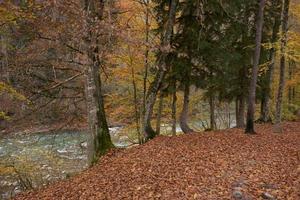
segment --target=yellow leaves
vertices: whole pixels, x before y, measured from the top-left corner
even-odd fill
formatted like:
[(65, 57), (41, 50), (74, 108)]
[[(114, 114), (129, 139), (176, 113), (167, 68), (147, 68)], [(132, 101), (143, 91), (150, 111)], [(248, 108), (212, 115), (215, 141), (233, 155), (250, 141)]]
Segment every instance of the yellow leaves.
[(293, 31), (289, 31), (289, 39), (287, 45), (287, 53), (289, 58), (298, 62), (300, 61), (300, 34), (297, 32)]
[(0, 82), (0, 94), (5, 93), (3, 92), (7, 93), (13, 97), (19, 100), (24, 101), (26, 100), (26, 97), (16, 91), (15, 89), (8, 85), (3, 82)]
[(295, 17), (299, 20), (300, 18), (300, 4), (298, 3), (294, 3), (291, 7), (291, 9), (290, 7), (291, 12), (294, 16)]
[(17, 21), (20, 19), (34, 19), (35, 17), (34, 10), (38, 10), (42, 7), (34, 2), (34, 1), (31, 0), (26, 2), (26, 7), (16, 6), (13, 4), (9, 2), (7, 2), (1, 3), (0, 10), (0, 25), (4, 25), (8, 24), (17, 25)]
[(1, 166), (0, 164), (0, 175), (9, 175), (15, 173), (15, 171), (13, 167), (7, 166)]
[(11, 119), (4, 113), (5, 112), (0, 111), (0, 119), (7, 120)]
[(2, 24), (11, 23), (15, 23), (17, 18), (16, 17), (15, 13), (11, 11), (4, 7), (0, 7), (0, 23)]

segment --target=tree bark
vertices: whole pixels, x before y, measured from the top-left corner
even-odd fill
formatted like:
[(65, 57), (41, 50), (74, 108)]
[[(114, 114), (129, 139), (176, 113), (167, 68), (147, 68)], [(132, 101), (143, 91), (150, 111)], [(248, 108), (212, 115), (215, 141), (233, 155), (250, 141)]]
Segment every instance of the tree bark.
[(101, 59), (99, 56), (99, 45), (98, 38), (93, 33), (92, 28), (94, 27), (95, 19), (95, 15), (97, 20), (102, 20), (103, 14), (104, 5), (103, 1), (97, 3), (94, 1), (85, 1), (85, 7), (88, 13), (89, 13), (87, 21), (88, 21), (88, 37), (86, 42), (87, 46), (87, 53), (90, 63), (87, 67), (86, 74), (86, 92), (88, 115), (88, 120), (89, 128), (91, 133), (88, 142), (89, 157), (89, 161), (92, 165), (100, 156), (106, 153), (109, 149), (113, 147), (106, 118), (104, 106), (104, 100), (102, 92), (102, 85), (100, 73)]
[(214, 95), (210, 95), (209, 99), (210, 111), (210, 128), (211, 130), (215, 130), (216, 128), (215, 113), (215, 100)]
[(145, 29), (146, 27), (145, 36), (145, 43), (146, 49), (144, 55), (144, 69), (143, 86), (143, 111), (144, 113), (146, 104), (147, 86), (148, 75), (149, 61), (149, 43), (150, 25), (150, 15), (149, 0), (146, 0), (145, 3), (146, 7), (145, 22)]
[(190, 87), (190, 83), (189, 79), (190, 73), (188, 73), (186, 78), (188, 79), (184, 82), (184, 97), (183, 108), (180, 117), (180, 126), (183, 132), (185, 133), (189, 133), (193, 132), (193, 129), (190, 128), (187, 122), (188, 120), (189, 105)]
[(159, 103), (157, 113), (157, 118), (156, 131), (157, 135), (159, 135), (161, 130), (161, 121), (163, 106), (163, 96), (162, 91), (159, 98)]
[(151, 120), (153, 112), (153, 107), (155, 103), (156, 97), (168, 70), (168, 68), (166, 64), (166, 58), (169, 52), (170, 52), (171, 44), (171, 39), (174, 25), (176, 16), (176, 12), (178, 1), (179, 0), (171, 0), (170, 6), (169, 9), (169, 15), (167, 25), (164, 31), (161, 46), (162, 52), (158, 60), (158, 70), (155, 76), (155, 77), (154, 81), (150, 84), (149, 89), (147, 93), (147, 97), (146, 101), (144, 118), (143, 123), (143, 127), (144, 137), (145, 141), (152, 139), (156, 136), (156, 132), (153, 129), (151, 125)]
[(239, 118), (239, 100), (237, 96), (236, 98), (235, 105), (235, 109), (236, 123), (237, 128), (239, 126), (237, 125), (239, 120), (238, 116)]
[(135, 113), (135, 118), (136, 128), (138, 136), (138, 141), (140, 145), (141, 143), (140, 124), (139, 106), (138, 105), (137, 88), (135, 77), (135, 70), (133, 64), (133, 58), (132, 58), (130, 46), (128, 46), (128, 48), (130, 56), (130, 60), (131, 74), (132, 78), (133, 94), (134, 105)]
[(276, 110), (275, 121), (274, 132), (281, 133), (282, 131), (281, 125), (282, 115), (282, 108), (283, 94), (285, 86), (285, 77), (286, 59), (285, 54), (286, 52), (287, 36), (288, 29), (289, 9), (290, 0), (284, 0), (284, 2), (282, 14), (282, 29), (281, 48), (280, 68), (280, 77), (278, 91), (276, 105)]
[(253, 134), (255, 133), (254, 126), (255, 104), (256, 96), (256, 88), (258, 72), (258, 69), (260, 57), (261, 48), (262, 34), (264, 18), (264, 14), (265, 0), (260, 0), (259, 6), (259, 10), (256, 25), (256, 40), (255, 44), (256, 44), (254, 56), (254, 61), (250, 86), (249, 91), (248, 109), (247, 112), (247, 122), (246, 126), (245, 133), (249, 134)]
[[(271, 122), (272, 120), (270, 114), (271, 91), (274, 73), (275, 67), (275, 59), (276, 51), (275, 44), (274, 44), (278, 39), (278, 35), (280, 28), (280, 18), (281, 14), (274, 16), (274, 23), (273, 27), (271, 43), (272, 43), (272, 48), (270, 49), (269, 60), (270, 63), (268, 67), (267, 76), (267, 83), (266, 87), (263, 92), (262, 103), (261, 115), (260, 119), (264, 122)], [(280, 0), (277, 0), (274, 6), (274, 9), (278, 9), (279, 4), (281, 9), (282, 5), (282, 4)]]
[(241, 95), (237, 99), (238, 104), (237, 106), (236, 121), (237, 125), (236, 123), (237, 128), (244, 128), (245, 126), (245, 116), (244, 118), (245, 114), (245, 97)]
[(176, 120), (177, 122), (176, 117), (176, 104), (177, 100), (176, 89), (176, 81), (174, 81), (174, 88), (173, 88), (174, 90), (172, 96), (172, 134), (173, 136), (176, 135)]
[[(289, 73), (288, 78), (290, 82), (293, 78), (294, 73), (294, 69), (295, 63), (293, 61), (289, 60), (289, 64), (288, 75)], [(291, 104), (293, 103), (294, 98), (293, 94), (294, 86), (289, 86), (288, 89), (288, 103)]]

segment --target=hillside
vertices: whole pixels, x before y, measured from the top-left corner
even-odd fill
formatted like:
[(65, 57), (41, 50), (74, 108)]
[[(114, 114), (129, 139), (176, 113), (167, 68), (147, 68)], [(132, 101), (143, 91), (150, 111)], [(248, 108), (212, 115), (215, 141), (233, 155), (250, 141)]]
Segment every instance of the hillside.
[(296, 199), (300, 197), (300, 123), (296, 122), (284, 123), (284, 134), (273, 134), (271, 125), (257, 125), (257, 135), (245, 135), (241, 129), (233, 129), (222, 131), (199, 133), (169, 137), (161, 136), (143, 145), (123, 150), (115, 150), (103, 157), (98, 165), (72, 178), (51, 185), (38, 191), (33, 191), (16, 196), (16, 200), (35, 199), (136, 199), (203, 199), (210, 200), (215, 199), (278, 199)]

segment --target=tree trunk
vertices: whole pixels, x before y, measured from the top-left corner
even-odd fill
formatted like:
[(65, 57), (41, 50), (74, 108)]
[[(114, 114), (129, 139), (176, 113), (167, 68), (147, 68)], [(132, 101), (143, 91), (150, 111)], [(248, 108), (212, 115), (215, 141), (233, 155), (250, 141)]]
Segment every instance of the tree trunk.
[(149, 43), (150, 25), (150, 15), (149, 0), (147, 0), (145, 1), (146, 5), (145, 24), (146, 31), (145, 32), (145, 39), (146, 49), (144, 55), (144, 69), (143, 86), (143, 113), (145, 110), (146, 101), (147, 89), (148, 71), (149, 65)]
[[(263, 93), (263, 99), (260, 119), (264, 122), (271, 122), (272, 120), (270, 114), (270, 109), (271, 91), (272, 85), (274, 72), (275, 66), (275, 59), (276, 51), (275, 44), (274, 44), (278, 39), (278, 35), (280, 27), (280, 16), (282, 15), (278, 14), (280, 15), (275, 15), (271, 42), (272, 44), (272, 48), (270, 49), (269, 60), (270, 63), (268, 67), (267, 76), (267, 85)], [(281, 1), (277, 0), (275, 4), (274, 9), (278, 9), (279, 4), (281, 9), (282, 6)]]
[(210, 111), (210, 128), (211, 130), (215, 130), (216, 128), (215, 113), (215, 100), (214, 95), (210, 95), (209, 99)]
[[(293, 78), (294, 69), (294, 65), (295, 63), (293, 61), (289, 60), (289, 71), (288, 69), (289, 74), (288, 78), (290, 82)], [(291, 104), (292, 104), (294, 99), (293, 94), (294, 86), (289, 86), (288, 89), (288, 103)]]
[(141, 140), (140, 127), (140, 119), (139, 110), (137, 94), (137, 87), (135, 77), (135, 72), (133, 64), (133, 60), (132, 58), (130, 46), (128, 46), (129, 51), (130, 55), (130, 60), (131, 72), (132, 78), (133, 94), (134, 105), (135, 113), (135, 118), (136, 128), (138, 136), (138, 140), (139, 144), (141, 144)]
[(239, 100), (237, 96), (236, 98), (235, 105), (235, 109), (236, 123), (237, 128), (239, 126), (237, 125), (239, 120), (238, 116), (239, 118)]
[(162, 51), (161, 55), (158, 60), (158, 66), (159, 68), (155, 76), (154, 80), (150, 85), (147, 95), (143, 125), (143, 129), (145, 140), (146, 141), (152, 139), (156, 136), (156, 134), (151, 125), (151, 119), (153, 111), (153, 106), (154, 106), (157, 94), (161, 86), (166, 74), (168, 70), (166, 63), (166, 58), (169, 52), (170, 52), (171, 38), (173, 30), (173, 27), (175, 22), (177, 5), (178, 4), (178, 0), (171, 0), (169, 11), (169, 15), (167, 25), (166, 27), (163, 35), (161, 47)]
[(236, 118), (237, 128), (244, 128), (245, 126), (245, 118), (244, 120), (245, 112), (245, 97), (243, 96), (239, 96), (237, 99), (238, 104), (237, 108), (238, 112), (236, 114)]
[(87, 42), (87, 53), (89, 60), (89, 64), (86, 71), (86, 92), (88, 115), (88, 121), (89, 127), (91, 134), (90, 140), (88, 142), (88, 147), (89, 153), (88, 157), (91, 164), (97, 161), (99, 157), (107, 152), (113, 145), (110, 137), (108, 125), (106, 120), (106, 116), (104, 106), (104, 101), (102, 91), (102, 86), (100, 73), (100, 69), (101, 63), (99, 55), (98, 39), (93, 33), (92, 28), (94, 25), (95, 15), (98, 20), (102, 20), (104, 3), (101, 0), (100, 5), (93, 1), (86, 1), (85, 4), (88, 13), (91, 13), (88, 17), (88, 30), (89, 30)]
[(282, 131), (281, 125), (282, 111), (282, 107), (283, 95), (285, 84), (285, 77), (286, 59), (285, 55), (286, 51), (287, 37), (289, 13), (289, 5), (290, 1), (288, 0), (284, 0), (284, 2), (282, 14), (282, 30), (281, 49), (280, 68), (280, 76), (278, 92), (277, 96), (276, 107), (275, 124), (274, 128), (274, 132), (281, 133)]
[(249, 91), (248, 109), (247, 112), (247, 122), (246, 126), (245, 133), (249, 134), (253, 134), (255, 133), (254, 126), (255, 108), (256, 92), (256, 88), (258, 72), (258, 68), (260, 57), (261, 48), (262, 34), (263, 27), (264, 15), (265, 0), (260, 0), (259, 6), (259, 10), (256, 25), (256, 41), (255, 45), (256, 45), (255, 49), (254, 58), (251, 81)]
[(189, 105), (190, 87), (189, 74), (187, 74), (187, 79), (184, 83), (184, 97), (183, 108), (180, 117), (180, 126), (183, 132), (185, 133), (189, 133), (194, 132), (192, 131), (194, 130), (189, 127), (187, 122), (188, 120)]
[(174, 81), (174, 88), (172, 100), (172, 134), (173, 136), (176, 135), (176, 104), (177, 100), (176, 89), (176, 81)]
[(157, 117), (156, 132), (158, 136), (160, 134), (161, 126), (161, 121), (163, 106), (163, 96), (162, 91), (159, 98), (159, 103), (157, 113)]

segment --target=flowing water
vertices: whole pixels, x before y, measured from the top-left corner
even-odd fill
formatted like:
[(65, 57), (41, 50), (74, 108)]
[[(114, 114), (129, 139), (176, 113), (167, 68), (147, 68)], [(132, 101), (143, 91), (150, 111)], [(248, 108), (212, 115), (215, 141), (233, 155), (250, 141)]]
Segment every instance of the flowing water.
[[(0, 138), (0, 200), (4, 199), (8, 199), (18, 193), (25, 190), (40, 187), (48, 184), (56, 180), (64, 179), (76, 174), (87, 168), (87, 134), (83, 131), (61, 131), (56, 133), (46, 133), (19, 135)], [(128, 135), (135, 135), (134, 130), (130, 130), (120, 127), (112, 128), (110, 130), (113, 143), (118, 147), (125, 147), (131, 144), (130, 140)], [(207, 122), (199, 121), (195, 121), (189, 125), (196, 131), (204, 130), (208, 126)], [(171, 125), (166, 123), (161, 126), (161, 134), (170, 134), (171, 130)], [(223, 123), (219, 122), (219, 128), (231, 127), (235, 125), (235, 121), (230, 121)], [(181, 133), (181, 130), (177, 124), (176, 131)], [(125, 136), (121, 133), (126, 133)]]
[[(6, 137), (0, 139), (0, 199), (7, 199), (24, 190), (39, 187), (45, 185), (53, 181), (66, 178), (82, 171), (87, 168), (87, 136), (86, 132), (68, 131), (63, 132), (40, 134), (31, 134)], [(125, 140), (124, 136), (118, 137), (118, 130), (121, 128), (113, 128), (111, 131), (112, 139), (116, 146), (123, 147), (127, 146), (129, 143)]]

